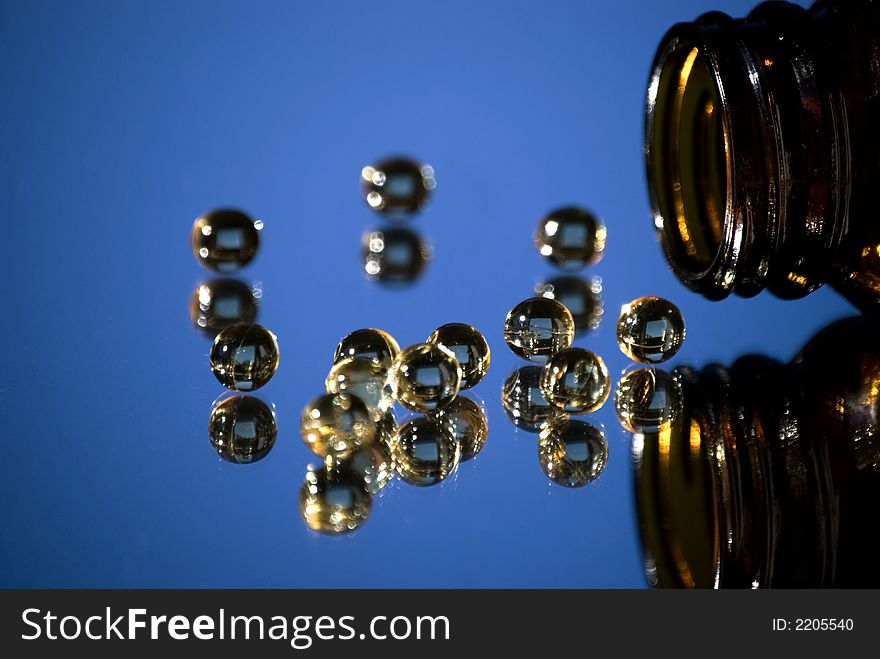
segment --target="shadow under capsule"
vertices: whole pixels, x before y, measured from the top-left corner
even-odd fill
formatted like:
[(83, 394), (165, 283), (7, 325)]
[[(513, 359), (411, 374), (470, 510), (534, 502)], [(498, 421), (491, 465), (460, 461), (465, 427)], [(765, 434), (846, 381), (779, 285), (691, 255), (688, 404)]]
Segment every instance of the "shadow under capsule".
[(431, 257), (431, 249), (427, 242), (417, 231), (404, 227), (380, 227), (363, 233), (362, 242), (362, 260), (364, 273), (368, 280), (390, 287), (405, 287), (417, 281), (423, 274)]
[[(874, 565), (880, 546), (880, 522), (875, 509), (880, 496), (880, 325), (865, 316), (836, 322), (818, 333), (788, 365), (762, 355), (744, 355), (728, 367), (712, 363), (699, 369), (681, 365), (670, 372), (652, 368), (633, 378), (625, 392), (616, 394), (616, 407), (630, 412), (620, 421), (633, 432), (632, 454), (637, 513), (647, 580), (657, 587), (877, 587), (880, 579)], [(676, 408), (663, 411), (663, 400)]]
[(215, 278), (202, 281), (196, 286), (190, 298), (189, 309), (190, 320), (195, 328), (211, 338), (230, 325), (239, 322), (255, 322), (258, 314), (259, 302), (262, 292), (259, 286), (247, 284), (239, 279), (231, 278)]

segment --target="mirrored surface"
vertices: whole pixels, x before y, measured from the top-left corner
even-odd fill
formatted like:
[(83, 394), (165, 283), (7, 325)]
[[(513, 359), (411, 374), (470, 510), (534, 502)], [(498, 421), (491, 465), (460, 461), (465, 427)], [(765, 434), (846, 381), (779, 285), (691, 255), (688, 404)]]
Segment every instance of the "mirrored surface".
[[(508, 422), (500, 391), (510, 372), (528, 365), (506, 345), (502, 329), (507, 312), (544, 282), (567, 275), (537, 254), (533, 229), (549, 209), (578, 204), (597, 213), (608, 229), (604, 257), (577, 277), (600, 277), (605, 319), (572, 342), (603, 357), (614, 385), (631, 362), (617, 348), (614, 325), (620, 305), (642, 295), (658, 295), (676, 304), (687, 323), (687, 339), (670, 365), (732, 364), (740, 355), (759, 353), (787, 364), (814, 333), (853, 308), (830, 289), (787, 303), (767, 295), (712, 303), (689, 292), (668, 271), (651, 226), (641, 149), (645, 87), (655, 47), (668, 26), (714, 8), (742, 17), (752, 2), (695, 0), (672, 3), (365, 3), (229, 5), (21, 4), (2, 9), (0, 52), (11, 65), (0, 70), (5, 95), (1, 208), (10, 247), (0, 284), (4, 306), (0, 337), (7, 349), (0, 392), (4, 447), (0, 494), (9, 503), (2, 524), (0, 586), (644, 587), (646, 583), (635, 505), (630, 433), (620, 427), (610, 402), (592, 415), (572, 417), (603, 429), (608, 455), (600, 477), (580, 489), (551, 483), (537, 462), (539, 435)], [(358, 528), (332, 537), (304, 525), (299, 506), (306, 464), (324, 467), (299, 438), (299, 414), (307, 402), (322, 394), (338, 341), (357, 328), (382, 327), (406, 349), (448, 322), (465, 322), (483, 331), (492, 353), (491, 369), (469, 393), (485, 403), (489, 432), (481, 451), (439, 484), (419, 489), (393, 479), (377, 494), (349, 490)], [(240, 207), (263, 221), (258, 255), (236, 276), (250, 287), (260, 281), (259, 318), (278, 337), (280, 367), (258, 396), (273, 403), (278, 432), (271, 452), (248, 465), (220, 460), (206, 434), (211, 402), (223, 392), (209, 366), (210, 337), (193, 327), (189, 302), (206, 273), (191, 256), (190, 227), (207, 208)], [(392, 227), (365, 204), (359, 184), (363, 165), (394, 153), (416, 154), (433, 165), (439, 183), (427, 207), (405, 226), (431, 243), (431, 262), (404, 286), (382, 286), (365, 277), (362, 235)], [(227, 570), (228, 555), (252, 555), (255, 546), (262, 554), (244, 570)], [(375, 62), (393, 62), (393, 74), (378, 81), (371, 71)], [(397, 559), (395, 570), (375, 570), (391, 550)], [(552, 571), (537, 556), (555, 556)]]

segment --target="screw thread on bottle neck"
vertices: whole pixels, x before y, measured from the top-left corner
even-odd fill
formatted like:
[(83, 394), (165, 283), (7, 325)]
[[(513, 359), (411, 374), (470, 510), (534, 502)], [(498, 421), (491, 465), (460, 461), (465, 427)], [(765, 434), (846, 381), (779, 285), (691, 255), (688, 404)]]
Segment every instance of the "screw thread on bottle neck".
[(648, 91), (645, 146), (651, 202), (658, 236), (671, 267), (685, 286), (716, 300), (730, 295), (751, 296), (766, 288), (782, 298), (800, 297), (831, 280), (828, 255), (838, 251), (847, 226), (851, 179), (847, 109), (822, 40), (826, 11), (805, 9), (783, 2), (763, 2), (745, 19), (735, 20), (719, 12), (708, 13), (693, 23), (676, 24), (666, 35), (655, 59)]

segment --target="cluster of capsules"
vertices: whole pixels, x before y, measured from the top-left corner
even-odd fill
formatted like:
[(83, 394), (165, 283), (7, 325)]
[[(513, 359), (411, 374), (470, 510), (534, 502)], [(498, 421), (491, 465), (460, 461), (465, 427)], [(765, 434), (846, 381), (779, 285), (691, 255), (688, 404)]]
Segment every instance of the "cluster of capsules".
[[(259, 251), (263, 222), (238, 209), (218, 208), (197, 217), (191, 229), (191, 248), (196, 259), (203, 267), (221, 276), (199, 282), (191, 297), (188, 312), (194, 326), (213, 339), (209, 359), (211, 370), (223, 386), (237, 392), (252, 392), (266, 384), (277, 370), (279, 359), (278, 341), (274, 333), (256, 323), (262, 291), (261, 283), (248, 284), (232, 274), (250, 264)], [(215, 402), (209, 420), (209, 437), (214, 448), (223, 459), (235, 463), (252, 463), (265, 457), (273, 447), (278, 432), (274, 409), (261, 399), (244, 393), (220, 396)], [(362, 194), (368, 206), (390, 220), (408, 219), (422, 209), (435, 185), (432, 167), (404, 158), (390, 158), (362, 169)], [(364, 236), (365, 271), (369, 277), (389, 284), (410, 281), (422, 273), (429, 252), (420, 236), (407, 229), (391, 227), (371, 231)]]
[[(571, 346), (577, 332), (596, 328), (602, 315), (601, 280), (595, 277), (591, 282), (570, 276), (539, 286), (539, 296), (524, 300), (510, 310), (504, 323), (504, 337), (511, 350), (519, 357), (544, 366), (524, 366), (509, 375), (502, 388), (502, 403), (513, 422), (522, 429), (539, 433), (538, 452), (539, 463), (550, 480), (566, 487), (580, 487), (596, 479), (601, 473), (607, 460), (607, 444), (601, 430), (585, 421), (572, 419), (571, 415), (593, 413), (604, 404), (610, 394), (610, 381), (604, 361), (592, 351)], [(601, 220), (588, 210), (577, 207), (564, 207), (551, 212), (539, 222), (535, 232), (535, 245), (539, 253), (562, 270), (573, 271), (595, 264), (601, 259), (605, 249), (606, 229)], [(569, 308), (570, 304), (577, 312), (577, 319)]]
[[(548, 478), (557, 483), (571, 487), (583, 486), (599, 476), (607, 459), (607, 444), (600, 429), (585, 421), (571, 419), (571, 414), (587, 414), (598, 410), (610, 396), (610, 378), (603, 359), (589, 350), (571, 346), (574, 334), (571, 313), (557, 300), (534, 298), (520, 303), (509, 312), (505, 325), (505, 337), (509, 346), (517, 355), (544, 365), (520, 368), (509, 375), (502, 388), (502, 403), (513, 422), (522, 429), (539, 433), (539, 461)], [(681, 410), (681, 386), (674, 377), (655, 365), (667, 361), (677, 353), (685, 337), (684, 321), (676, 306), (663, 298), (650, 296), (638, 298), (623, 306), (617, 324), (617, 340), (621, 351), (632, 360), (649, 366), (627, 368), (616, 386), (614, 399), (616, 415), (624, 428), (632, 432), (657, 432), (668, 426)]]
[[(571, 345), (577, 333), (596, 329), (603, 313), (600, 279), (566, 277), (536, 288), (540, 296), (524, 300), (511, 309), (504, 323), (505, 342), (516, 355), (543, 366), (525, 366), (510, 373), (502, 388), (502, 403), (509, 417), (519, 428), (539, 434), (538, 453), (540, 466), (551, 481), (569, 487), (583, 486), (599, 477), (607, 460), (607, 443), (600, 428), (570, 416), (597, 412), (609, 398), (612, 383), (604, 360), (592, 351)], [(632, 432), (655, 431), (673, 419), (680, 406), (678, 383), (664, 371), (654, 366), (675, 356), (686, 336), (683, 318), (675, 305), (659, 297), (640, 297), (622, 306), (616, 329), (617, 341), (622, 352), (632, 360), (652, 367), (626, 369), (614, 392), (615, 410), (622, 425)], [(535, 232), (535, 245), (539, 253), (560, 269), (573, 271), (598, 263), (604, 252), (608, 232), (597, 216), (582, 208), (568, 207), (553, 211), (540, 221)]]
[[(370, 500), (395, 474), (412, 485), (430, 485), (446, 479), (461, 461), (474, 457), (486, 439), (487, 425), (482, 405), (458, 392), (476, 385), (489, 367), (489, 349), (483, 336), (470, 325), (451, 323), (438, 328), (425, 342), (402, 350), (388, 333), (373, 329), (357, 330), (339, 342), (324, 394), (307, 405), (301, 420), (302, 436), (309, 448), (324, 460), (322, 469), (310, 469), (300, 497), (302, 513), (310, 527), (335, 533), (356, 528), (370, 510)], [(596, 353), (572, 345), (576, 333), (596, 328), (603, 313), (600, 278), (588, 280), (569, 275), (551, 280), (535, 289), (539, 295), (516, 304), (505, 319), (504, 336), (514, 354), (543, 366), (526, 366), (511, 373), (502, 388), (502, 401), (510, 418), (521, 428), (539, 433), (539, 463), (551, 481), (571, 487), (583, 486), (599, 476), (607, 459), (607, 444), (600, 429), (571, 415), (595, 413), (609, 398), (610, 381), (604, 361)], [(228, 390), (251, 393), (270, 381), (280, 362), (277, 337), (255, 321), (261, 288), (228, 276), (248, 264), (257, 253), (262, 223), (235, 209), (218, 209), (197, 218), (192, 230), (192, 250), (202, 266), (227, 276), (199, 284), (190, 303), (192, 323), (215, 338), (210, 351), (211, 371)], [(620, 349), (634, 361), (652, 366), (626, 370), (615, 391), (615, 408), (622, 426), (633, 432), (656, 431), (672, 420), (680, 405), (680, 388), (674, 378), (655, 366), (674, 356), (685, 337), (684, 321), (675, 305), (658, 297), (641, 297), (622, 307), (616, 330)], [(217, 400), (209, 420), (209, 437), (219, 455), (230, 462), (250, 463), (269, 453), (277, 435), (274, 410), (259, 398), (238, 392)], [(538, 223), (534, 238), (537, 251), (559, 269), (574, 271), (599, 262), (604, 252), (607, 232), (600, 219), (581, 207), (563, 207), (548, 214)], [(431, 166), (395, 157), (362, 169), (362, 193), (367, 205), (391, 219), (409, 218), (422, 209), (435, 183)], [(389, 249), (388, 234), (373, 231), (365, 244), (368, 274), (402, 273), (389, 258), (401, 249)], [(392, 407), (395, 403), (417, 416), (398, 426)]]
[[(362, 195), (367, 205), (385, 219), (393, 222), (408, 221), (424, 209), (436, 184), (433, 166), (404, 157), (391, 157), (361, 168), (361, 183)], [(418, 233), (407, 227), (386, 224), (368, 231), (363, 235), (363, 267), (367, 278), (380, 283), (394, 285), (407, 284), (417, 279), (423, 272), (431, 254), (426, 243)]]
[[(459, 392), (477, 385), (489, 369), (490, 350), (482, 334), (470, 325), (452, 322), (438, 328), (423, 342), (402, 349), (389, 333), (371, 328), (356, 330), (342, 339), (335, 350), (332, 366), (325, 381), (325, 392), (305, 405), (300, 418), (300, 432), (305, 445), (323, 460), (322, 465), (309, 467), (300, 491), (299, 508), (307, 526), (318, 531), (337, 534), (354, 530), (369, 516), (373, 498), (397, 475), (406, 484), (424, 487), (442, 482), (454, 473), (460, 463), (477, 456), (487, 439), (488, 427), (485, 412), (476, 400)], [(394, 411), (395, 403), (411, 416), (400, 424)]]

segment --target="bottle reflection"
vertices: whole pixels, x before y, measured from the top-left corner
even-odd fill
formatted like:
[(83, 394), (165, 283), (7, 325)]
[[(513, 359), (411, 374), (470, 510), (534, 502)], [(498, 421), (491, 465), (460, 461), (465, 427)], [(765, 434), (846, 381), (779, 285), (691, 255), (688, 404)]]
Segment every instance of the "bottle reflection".
[(221, 399), (212, 409), (209, 420), (208, 432), (211, 443), (218, 455), (226, 461), (238, 464), (246, 464), (256, 462), (264, 458), (274, 446), (277, 430), (275, 415), (271, 407), (258, 398), (248, 395), (233, 395)]
[(538, 284), (535, 288), (536, 295), (557, 300), (567, 307), (571, 313), (574, 320), (576, 336), (599, 328), (604, 312), (604, 305), (602, 297), (602, 277), (594, 277), (588, 280), (577, 276), (562, 276)]
[(411, 284), (421, 277), (430, 258), (430, 249), (419, 233), (404, 227), (389, 227), (375, 229), (364, 234), (362, 244), (364, 271), (368, 279), (389, 286), (403, 286)]
[(608, 447), (603, 432), (588, 422), (572, 419), (565, 413), (556, 413), (552, 419), (542, 427), (539, 435), (538, 452), (539, 462), (543, 471), (550, 480), (560, 485), (573, 488), (582, 487), (598, 478), (606, 465), (608, 454)]
[(252, 323), (256, 321), (258, 310), (258, 300), (261, 295), (259, 288), (249, 286), (238, 279), (224, 278), (217, 278), (198, 283), (190, 299), (189, 312), (191, 321), (196, 328), (212, 338), (229, 325), (239, 322)]
[[(880, 578), (873, 567), (880, 544), (880, 516), (876, 510), (880, 486), (880, 418), (880, 326), (864, 317), (837, 322), (816, 335), (788, 366), (763, 356), (744, 356), (727, 368), (715, 364), (699, 369), (680, 367), (659, 377), (636, 376), (636, 385), (616, 396), (618, 410), (651, 410), (623, 419), (633, 430), (633, 455), (637, 506), (647, 578), (652, 585), (667, 587), (849, 587), (878, 586)], [(665, 405), (679, 408), (657, 414), (660, 391), (674, 392)]]

